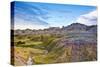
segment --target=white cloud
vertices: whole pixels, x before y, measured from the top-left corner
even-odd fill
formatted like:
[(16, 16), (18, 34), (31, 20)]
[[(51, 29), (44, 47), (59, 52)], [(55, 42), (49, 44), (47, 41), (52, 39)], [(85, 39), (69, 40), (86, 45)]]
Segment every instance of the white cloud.
[(36, 30), (41, 29), (48, 28), (49, 26), (48, 25), (44, 25), (34, 24), (33, 23), (38, 23), (39, 22), (34, 22), (32, 23), (33, 22), (29, 21), (28, 21), (21, 19), (16, 19), (18, 18), (14, 19), (14, 23), (13, 21), (14, 25), (12, 23), (12, 28), (10, 29), (16, 29), (14, 30), (19, 29), (28, 29), (26, 28), (31, 29), (38, 29)]
[(97, 23), (97, 10), (96, 10), (94, 11), (93, 11), (87, 14), (82, 15), (79, 17), (78, 18), (76, 22), (88, 25), (96, 25)]
[(40, 25), (25, 25), (21, 24), (23, 25), (15, 25), (14, 27), (15, 31), (17, 29), (22, 29), (20, 30), (27, 29), (37, 29), (35, 30), (41, 29), (48, 28), (48, 27)]

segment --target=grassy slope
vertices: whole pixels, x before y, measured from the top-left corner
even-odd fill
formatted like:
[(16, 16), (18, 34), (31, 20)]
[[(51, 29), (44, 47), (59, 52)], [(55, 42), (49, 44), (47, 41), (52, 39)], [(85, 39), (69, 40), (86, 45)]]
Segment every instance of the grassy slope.
[[(14, 39), (15, 53), (20, 55), (20, 57), (24, 59), (26, 62), (29, 56), (30, 55), (31, 55), (33, 60), (35, 64), (51, 63), (71, 62), (72, 60), (72, 50), (73, 52), (72, 46), (66, 47), (62, 46), (58, 46), (57, 43), (62, 37), (53, 35), (34, 35), (36, 36), (32, 35), (18, 35), (14, 37), (15, 41)], [(89, 58), (90, 57), (94, 57), (92, 58), (96, 57), (96, 52), (93, 51), (92, 53), (92, 48), (94, 47), (90, 46), (92, 47), (85, 46), (88, 48), (83, 48), (83, 46), (80, 50), (82, 51), (79, 51), (84, 53), (85, 51), (86, 56), (83, 56), (88, 58), (88, 59), (83, 60), (86, 61), (84, 60), (89, 60)], [(86, 50), (88, 51), (87, 53), (90, 53), (94, 56), (88, 55), (86, 54)], [(18, 61), (17, 61), (15, 57), (16, 62), (14, 63), (17, 65), (19, 65)], [(90, 60), (94, 60), (92, 59), (90, 58)], [(77, 52), (79, 52), (78, 50)]]

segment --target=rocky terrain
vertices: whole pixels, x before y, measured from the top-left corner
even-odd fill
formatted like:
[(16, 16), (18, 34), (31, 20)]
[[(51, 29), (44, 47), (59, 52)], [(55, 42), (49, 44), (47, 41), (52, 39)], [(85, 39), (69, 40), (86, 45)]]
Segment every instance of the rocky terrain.
[[(32, 63), (36, 64), (53, 63), (71, 62), (88, 61), (93, 61), (97, 60), (97, 25), (88, 26), (83, 24), (78, 23), (74, 23), (72, 24), (61, 28), (57, 27), (51, 27), (47, 29), (39, 30), (33, 30), (29, 29), (23, 30), (12, 30), (12, 36), (15, 36), (12, 39), (12, 44), (15, 48), (15, 52), (21, 54), (20, 56), (27, 61), (27, 57), (31, 54), (32, 58), (34, 62)], [(15, 61), (15, 63), (18, 63), (18, 61)], [(21, 59), (20, 62), (22, 62)], [(16, 55), (18, 55), (17, 53)]]
[(34, 30), (33, 28), (33, 30), (29, 29), (22, 30), (18, 29), (19, 30), (14, 30), (14, 35), (20, 35), (33, 34), (65, 34), (65, 33), (77, 31), (81, 32), (85, 32), (88, 33), (86, 32), (92, 33), (96, 33), (97, 31), (97, 25), (88, 26), (83, 24), (78, 23), (74, 23), (70, 25), (64, 27), (64, 25), (62, 28), (56, 27), (52, 27), (45, 29), (41, 30), (43, 29), (38, 30)]

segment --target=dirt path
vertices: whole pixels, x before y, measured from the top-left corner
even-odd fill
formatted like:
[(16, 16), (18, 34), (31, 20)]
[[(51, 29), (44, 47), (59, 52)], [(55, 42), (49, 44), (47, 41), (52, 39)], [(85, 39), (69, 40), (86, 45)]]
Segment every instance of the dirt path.
[(26, 65), (26, 61), (18, 54), (16, 52), (15, 57), (15, 59), (22, 65)]

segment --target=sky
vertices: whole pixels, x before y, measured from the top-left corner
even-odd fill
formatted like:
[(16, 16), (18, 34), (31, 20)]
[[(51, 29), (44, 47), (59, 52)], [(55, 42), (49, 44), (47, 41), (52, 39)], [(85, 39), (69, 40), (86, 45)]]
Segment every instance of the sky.
[(97, 7), (95, 6), (85, 6), (79, 5), (63, 4), (44, 3), (34, 2), (24, 2), (23, 2), (16, 1), (11, 3), (14, 3), (14, 9), (12, 9), (12, 12), (15, 12), (13, 13), (11, 13), (13, 17), (11, 18), (14, 19), (14, 29), (28, 29), (26, 28), (33, 29), (42, 29), (52, 27), (60, 27), (69, 25), (73, 23), (81, 23), (87, 25), (96, 25), (97, 23)]

